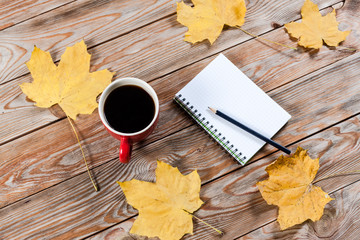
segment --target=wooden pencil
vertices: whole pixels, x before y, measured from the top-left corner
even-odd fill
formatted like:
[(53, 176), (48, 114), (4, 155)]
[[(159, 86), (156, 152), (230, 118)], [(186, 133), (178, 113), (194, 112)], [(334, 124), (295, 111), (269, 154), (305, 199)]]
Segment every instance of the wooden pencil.
[(283, 146), (268, 138), (248, 127), (239, 122), (216, 109), (209, 107), (210, 110), (217, 115), (222, 118), (237, 126), (238, 127), (251, 134), (267, 143), (268, 143), (278, 149), (286, 153), (286, 154), (290, 154), (291, 152), (290, 150)]

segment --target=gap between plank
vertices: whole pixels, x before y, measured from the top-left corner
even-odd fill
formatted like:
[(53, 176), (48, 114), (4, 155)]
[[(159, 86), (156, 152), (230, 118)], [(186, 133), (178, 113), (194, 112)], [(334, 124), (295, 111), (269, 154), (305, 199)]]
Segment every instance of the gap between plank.
[[(280, 85), (266, 91), (264, 92), (268, 94), (277, 89), (293, 82), (299, 79), (329, 66), (345, 59), (352, 56), (353, 55), (358, 53), (356, 52), (353, 53), (335, 61), (315, 70), (300, 76)], [(0, 143), (0, 146), (4, 145), (10, 142), (23, 137), (36, 131), (40, 130), (53, 124), (66, 118), (67, 117), (63, 117), (43, 125), (29, 131)], [(175, 70), (169, 72), (153, 79), (149, 80), (148, 83), (150, 83), (165, 77), (176, 72), (181, 70), (189, 66), (210, 58), (220, 53), (218, 52), (215, 53), (208, 56), (183, 66)], [(255, 40), (257, 40), (253, 38), (249, 38), (251, 39), (246, 40), (243, 42), (222, 50), (220, 52), (226, 51), (248, 41)], [(31, 73), (27, 73), (25, 74), (17, 77), (4, 83), (0, 84), (0, 86), (23, 76), (29, 75)], [(54, 63), (57, 63), (61, 60), (59, 60)], [(262, 34), (258, 36), (262, 36), (264, 34)], [(268, 33), (272, 31), (274, 30), (267, 32)]]
[[(98, 43), (90, 47), (87, 49), (91, 49), (98, 46), (112, 41), (116, 39), (132, 32), (140, 29), (150, 25), (176, 14), (176, 12), (175, 12), (155, 20), (146, 24), (124, 33), (120, 34), (119, 35), (103, 41), (103, 42)], [(178, 69), (165, 74), (154, 79), (149, 81), (150, 82), (157, 79), (168, 75), (190, 65), (198, 62), (213, 56), (219, 53), (230, 49), (243, 43), (253, 40), (257, 40), (261, 42), (261, 41), (253, 37), (249, 37), (251, 38), (244, 40), (244, 41), (227, 48), (208, 56), (191, 63), (182, 67)], [(24, 74), (8, 80), (4, 82), (0, 83), (0, 86), (30, 74), (29, 72)], [(48, 11), (28, 19), (18, 23), (16, 25), (36, 17), (48, 12), (66, 5), (76, 1), (78, 0), (74, 0), (74, 1), (68, 3), (57, 7)], [(257, 35), (258, 36), (262, 36), (280, 28), (284, 26), (284, 24), (276, 28), (269, 29), (269, 30)], [(345, 4), (345, 0), (344, 0), (337, 2), (329, 6), (328, 6), (318, 10), (321, 11), (329, 7), (333, 7), (333, 6), (342, 2)], [(302, 18), (298, 18), (292, 21), (297, 21), (301, 19)], [(61, 60), (56, 60), (58, 61), (54, 61), (54, 63), (57, 63)], [(11, 25), (13, 26), (6, 27), (10, 28), (15, 25)], [(0, 30), (1, 31), (5, 29)]]
[[(307, 136), (285, 146), (288, 147), (316, 134), (317, 134), (330, 128), (345, 121), (357, 116), (360, 112), (352, 115), (338, 122), (332, 124)], [(54, 184), (54, 185), (50, 186), (32, 194), (25, 197), (19, 199), (0, 208), (1, 209), (9, 206), (29, 197), (46, 190), (82, 174), (86, 172), (84, 171), (69, 178)], [(20, 138), (25, 136), (36, 131), (40, 130), (53, 124), (62, 121), (67, 117), (63, 117), (47, 124), (32, 130), (20, 136), (14, 138), (5, 142), (0, 144), (0, 146)], [(176, 131), (167, 135), (160, 139), (154, 140), (138, 148), (139, 149), (154, 143), (186, 129), (195, 125), (197, 125), (192, 120), (190, 125)], [(202, 184), (203, 185), (207, 184), (220, 178), (236, 171), (243, 166), (239, 166), (241, 167), (236, 168), (221, 176), (219, 176)], [(279, 150), (274, 150), (276, 151), (271, 152), (256, 160), (244, 166), (245, 167), (262, 159), (278, 151)], [(118, 158), (113, 158), (95, 167), (89, 169), (92, 170), (112, 161), (116, 160)], [(271, 92), (278, 87), (276, 87), (267, 91), (267, 93)], [(283, 85), (293, 82), (291, 81)], [(351, 55), (344, 58), (350, 57)], [(309, 75), (305, 74), (304, 76)], [(326, 65), (328, 66), (332, 64)], [(163, 75), (165, 76), (169, 74)]]
[[(247, 167), (251, 164), (259, 161), (277, 152), (279, 152), (279, 150), (272, 152), (246, 165), (242, 166), (241, 166), (226, 173), (216, 178), (210, 180), (200, 185), (203, 186), (209, 184), (212, 182), (222, 178), (228, 175), (233, 173), (243, 167)], [(295, 144), (308, 138), (328, 129), (348, 120), (355, 117), (360, 114), (360, 113), (357, 113), (357, 114), (342, 120), (323, 129), (316, 132), (293, 143), (286, 145), (287, 147)], [(97, 232), (85, 237), (80, 239), (86, 239), (96, 235), (124, 222), (128, 221), (129, 220), (139, 215), (137, 214), (132, 215), (134, 216), (125, 219), (113, 225), (107, 227)], [(235, 238), (236, 239), (238, 239), (265, 226), (270, 224), (276, 221), (276, 219), (271, 221), (270, 221), (250, 231)], [(348, 184), (344, 186), (334, 190), (328, 194), (332, 194), (353, 184), (360, 181), (360, 179), (356, 181)]]
[[(10, 26), (4, 28), (0, 30), (0, 32), (6, 29), (8, 29), (22, 23), (34, 18), (35, 18), (42, 15), (57, 9), (72, 3), (78, 0), (74, 0), (69, 2), (68, 2), (64, 4), (48, 10), (39, 14), (26, 19), (20, 21)], [(8, 82), (11, 81), (10, 79)], [(18, 77), (14, 78), (15, 79)]]
[[(273, 220), (268, 222), (250, 231), (235, 238), (235, 240), (239, 239), (253, 232), (274, 222), (276, 222), (277, 219), (275, 219)], [(360, 179), (358, 180), (357, 180), (344, 186), (330, 192), (329, 195), (332, 194), (333, 194), (350, 186), (354, 184), (359, 182), (360, 180)], [(305, 221), (306, 223), (309, 219)], [(305, 223), (303, 222), (304, 223), (299, 223), (301, 224)], [(128, 218), (127, 220), (129, 220)]]
[[(162, 17), (153, 21), (140, 26), (129, 31), (125, 32), (113, 37), (98, 43), (91, 46), (86, 49), (89, 50), (101, 45), (112, 41), (118, 38), (128, 34), (134, 31), (136, 31), (150, 25), (155, 23), (159, 21), (169, 17), (175, 14), (176, 13), (172, 13)], [(11, 79), (10, 79), (7, 81), (0, 83), (0, 86), (8, 83), (17, 79), (31, 74), (28, 72)], [(57, 66), (60, 61), (60, 58), (59, 60), (53, 61)], [(165, 75), (162, 76), (166, 76), (166, 73)], [(78, 0), (73, 1), (74, 2)], [(67, 5), (66, 3), (65, 5)], [(64, 6), (63, 4), (62, 6)]]
[[(212, 182), (227, 176), (235, 172), (241, 168), (250, 166), (250, 165), (263, 159), (277, 152), (279, 152), (279, 150), (270, 153), (244, 166), (240, 166), (220, 176), (210, 180), (201, 184), (202, 188), (205, 185), (209, 184)], [(287, 147), (295, 144), (319, 133), (344, 122), (359, 115), (360, 113), (351, 116), (338, 122), (331, 125), (308, 136), (298, 140), (290, 144), (286, 145)], [(134, 215), (123, 220), (113, 225), (107, 227), (97, 232), (83, 238), (81, 239), (85, 239), (91, 237), (107, 230), (128, 220), (137, 216), (138, 216), (138, 214), (134, 214)], [(242, 235), (238, 237), (237, 238), (237, 239), (252, 232), (273, 222), (277, 220), (273, 220), (261, 226)], [(331, 194), (359, 181), (359, 180), (348, 184), (329, 193), (330, 194)], [(108, 162), (118, 159), (116, 158), (113, 159), (108, 161)], [(104, 163), (94, 168), (99, 167), (106, 163)], [(167, 137), (171, 136), (173, 134), (169, 134)], [(185, 129), (190, 127), (194, 125), (184, 128)], [(184, 129), (177, 131), (178, 132), (182, 131)], [(65, 180), (66, 181), (70, 179), (72, 178)], [(52, 187), (47, 187), (49, 188), (53, 187), (51, 186)], [(24, 199), (27, 198), (26, 196)], [(12, 202), (10, 205), (13, 204)]]
[[(148, 83), (155, 81), (185, 68), (189, 66), (210, 58), (218, 54), (221, 52), (229, 50), (239, 45), (253, 40), (263, 42), (251, 36), (250, 38), (242, 42), (229, 47), (210, 55), (192, 62), (177, 69), (169, 72), (165, 74), (148, 81)], [(177, 13), (173, 13), (163, 17), (146, 24), (138, 27), (132, 30), (106, 40), (100, 43), (93, 45), (87, 49), (91, 49), (105, 43), (110, 42), (120, 37), (145, 27), (159, 21), (169, 17)], [(23, 137), (34, 132), (42, 129), (62, 120), (66, 118), (64, 117), (38, 127), (20, 135), (0, 143), (0, 146), (4, 145), (10, 142)], [(322, 67), (300, 76), (290, 81), (275, 87), (265, 92), (269, 93), (276, 89), (284, 86), (300, 78), (313, 73), (319, 70), (329, 66), (338, 62), (339, 61), (351, 56), (357, 52), (353, 52), (355, 53), (349, 55), (334, 62), (328, 64)], [(16, 77), (0, 84), (0, 86), (30, 74), (29, 72), (22, 75)], [(257, 36), (262, 36), (271, 33), (279, 28), (275, 28), (264, 32)], [(78, 0), (73, 1), (55, 8), (33, 17), (34, 18), (48, 12), (66, 5)], [(333, 4), (330, 6), (320, 9), (320, 11), (329, 7), (331, 7), (341, 2), (345, 5), (345, 0)], [(61, 61), (59, 59), (53, 63), (57, 64)], [(301, 18), (294, 20), (295, 22)], [(281, 25), (282, 28), (285, 25)], [(22, 22), (27, 21), (26, 19)]]
[[(358, 113), (349, 117), (318, 131), (307, 136), (292, 143), (287, 145), (288, 146), (293, 145), (305, 139), (317, 134), (354, 117), (360, 113)], [(64, 117), (34, 129), (20, 136), (14, 138), (5, 142), (1, 143), (0, 146), (29, 134), (63, 120), (66, 117)], [(169, 14), (169, 15), (137, 28), (133, 30), (115, 37), (108, 39), (101, 43), (96, 44), (88, 49), (91, 49), (104, 43), (110, 42), (117, 38), (127, 34), (130, 32), (135, 31), (153, 23), (173, 15), (174, 14)], [(350, 55), (336, 61), (304, 75), (294, 79), (289, 82), (285, 83), (267, 91), (267, 93), (271, 92), (296, 80), (335, 63), (342, 60), (347, 58), (353, 54)], [(218, 52), (198, 60), (182, 67), (178, 69), (165, 74), (154, 79), (149, 81), (150, 82), (157, 80), (191, 65), (214, 56), (219, 53)], [(23, 198), (16, 201), (1, 208), (0, 209), (4, 208), (17, 202), (32, 196), (54, 186), (58, 185), (79, 175), (85, 173), (82, 172), (67, 179), (35, 193)], [(242, 167), (241, 165), (240, 167), (202, 184), (202, 186), (210, 183), (228, 175), (236, 171)], [(98, 232), (84, 238), (85, 239), (104, 231), (110, 228), (128, 220), (137, 216), (138, 214), (123, 220)], [(15, 24), (9, 27), (5, 28), (6, 29), (31, 19), (76, 1), (76, 0), (63, 5), (62, 5), (50, 10), (28, 19)], [(273, 220), (247, 233), (237, 237), (237, 239), (261, 228), (272, 223), (277, 220)], [(250, 37), (249, 39), (225, 49), (221, 50), (221, 52), (235, 47), (245, 42), (255, 39)], [(164, 138), (168, 137), (192, 126), (196, 124), (194, 123), (175, 132), (165, 136)], [(347, 187), (359, 181), (359, 180), (331, 192), (331, 194)], [(245, 166), (245, 167), (262, 159), (276, 152), (276, 151), (266, 155), (255, 161)], [(109, 162), (118, 159), (115, 158), (90, 169), (94, 169), (99, 167)], [(17, 77), (4, 83), (0, 84), (1, 85), (5, 84), (18, 78), (30, 74), (28, 73)], [(258, 35), (261, 36), (267, 34), (277, 29), (273, 29)], [(141, 147), (142, 148), (160, 140), (154, 140)]]
[[(169, 75), (191, 65), (212, 57), (216, 55), (220, 52), (228, 50), (246, 42), (258, 39), (250, 37), (250, 38), (244, 41), (198, 60), (188, 64), (173, 71), (167, 73), (163, 75), (148, 81), (149, 83)], [(0, 144), (0, 146), (4, 145), (10, 142), (42, 129), (65, 119), (67, 117), (63, 117), (39, 127), (29, 131), (23, 134), (8, 140)], [(102, 44), (113, 40), (124, 35), (147, 26), (161, 20), (173, 15), (177, 13), (173, 13), (153, 21), (128, 32), (121, 34), (118, 36), (104, 41), (98, 44), (95, 44), (87, 49), (91, 49)], [(11, 203), (0, 208), (2, 209), (34, 195), (73, 178), (80, 175), (85, 173), (85, 171), (77, 174), (69, 178), (59, 182), (53, 185), (43, 189), (37, 192), (17, 200)], [(354, 54), (351, 54), (335, 62), (329, 64), (318, 69), (301, 76), (279, 86), (273, 88), (265, 92), (269, 93), (278, 88), (286, 85), (300, 78), (308, 75), (319, 70), (336, 63), (337, 62), (346, 59)], [(357, 113), (349, 117), (331, 125), (308, 136), (287, 145), (288, 146), (295, 144), (322, 131), (326, 130), (331, 127), (358, 115), (360, 113)], [(192, 124), (167, 135), (160, 139), (155, 140), (144, 145), (139, 148), (140, 149), (151, 144), (160, 140), (168, 137), (190, 127), (196, 125), (193, 122)], [(239, 168), (234, 169), (229, 172), (208, 181), (202, 184), (202, 186), (218, 179), (232, 173), (242, 167), (241, 165)], [(95, 167), (89, 168), (92, 170), (112, 161), (116, 160), (118, 158), (114, 158), (107, 161)], [(274, 151), (252, 162), (245, 166), (245, 167), (262, 159), (276, 152), (278, 152)], [(26, 73), (26, 74), (19, 76), (4, 83), (0, 84), (0, 86), (4, 84), (19, 78), (26, 75), (28, 75), (31, 73)], [(259, 36), (267, 34), (279, 28), (275, 28), (258, 35)], [(346, 2), (344, 1), (340, 1), (335, 3), (330, 6), (322, 8), (321, 10), (325, 9), (341, 2)], [(57, 63), (61, 60), (59, 60), (54, 63)], [(71, 2), (78, 1), (76, 0)], [(48, 12), (54, 9), (47, 11)], [(44, 13), (37, 15), (38, 16)], [(295, 21), (301, 18), (294, 20)], [(64, 4), (63, 6), (68, 4)], [(62, 6), (56, 7), (58, 8)]]
[[(84, 171), (70, 177), (43, 189), (42, 189), (39, 191), (31, 194), (25, 197), (20, 198), (15, 201), (1, 207), (0, 206), (0, 210), (4, 208), (8, 207), (20, 201), (24, 200), (28, 198), (44, 191), (58, 185), (63, 183), (76, 177), (80, 175), (85, 173), (86, 175), (86, 171)], [(133, 149), (133, 151), (140, 149), (141, 149), (162, 139), (164, 139), (169, 137), (172, 135), (182, 131), (193, 126), (195, 124), (192, 124), (184, 128), (178, 130), (173, 133), (171, 133), (167, 135), (160, 139), (152, 141), (140, 146), (139, 148)], [(94, 167), (89, 168), (91, 172), (92, 171), (112, 161), (114, 161), (118, 159), (118, 157), (115, 157)], [(61, 120), (57, 120), (55, 121), (59, 121)], [(66, 119), (66, 118), (67, 117), (63, 118)], [(102, 189), (100, 188), (99, 188), (100, 190)]]

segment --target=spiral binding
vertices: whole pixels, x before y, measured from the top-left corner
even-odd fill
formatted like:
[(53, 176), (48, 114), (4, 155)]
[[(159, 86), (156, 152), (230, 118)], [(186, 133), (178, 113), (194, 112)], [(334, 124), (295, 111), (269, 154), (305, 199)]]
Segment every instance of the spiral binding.
[(184, 110), (188, 112), (191, 117), (207, 132), (209, 133), (211, 137), (213, 137), (215, 141), (219, 144), (232, 156), (240, 163), (244, 165), (246, 158), (237, 148), (233, 149), (234, 145), (230, 143), (230, 141), (225, 139), (227, 138), (221, 134), (213, 125), (211, 125), (209, 121), (207, 121), (205, 117), (202, 117), (202, 113), (198, 113), (198, 110), (193, 108), (195, 107), (189, 103), (180, 93), (179, 95), (175, 96), (174, 99)]

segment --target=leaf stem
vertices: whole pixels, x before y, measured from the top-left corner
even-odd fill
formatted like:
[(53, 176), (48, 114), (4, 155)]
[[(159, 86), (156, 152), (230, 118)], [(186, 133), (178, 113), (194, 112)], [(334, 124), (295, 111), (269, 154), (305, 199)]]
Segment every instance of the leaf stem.
[(339, 50), (343, 50), (341, 49), (357, 52), (355, 51), (359, 51), (358, 50), (354, 48), (350, 48), (342, 46), (338, 46), (336, 48)]
[(223, 232), (215, 228), (208, 223), (203, 220), (199, 218), (193, 214), (189, 212), (184, 209), (183, 209), (184, 211), (191, 215), (195, 218), (201, 222), (214, 230), (218, 233), (222, 235), (223, 233)]
[(240, 29), (240, 30), (249, 35), (255, 38), (257, 38), (271, 43), (274, 44), (284, 47), (295, 50), (297, 50), (297, 48), (296, 47), (292, 47), (287, 45), (272, 41), (268, 39), (261, 37), (257, 35), (255, 35), (245, 30), (239, 26), (236, 26), (236, 28)]
[(341, 176), (346, 175), (356, 174), (360, 174), (360, 170), (355, 170), (357, 171), (342, 172), (326, 176), (315, 181), (312, 183), (314, 184), (318, 182), (329, 178)]
[(98, 191), (98, 189), (95, 183), (94, 182), (88, 166), (87, 163), (84, 152), (77, 133), (73, 125), (69, 116), (67, 114), (67, 117), (72, 128), (73, 132), (74, 132), (76, 137), (81, 150), (82, 154), (87, 170), (88, 174), (93, 185), (95, 189), (95, 191)]

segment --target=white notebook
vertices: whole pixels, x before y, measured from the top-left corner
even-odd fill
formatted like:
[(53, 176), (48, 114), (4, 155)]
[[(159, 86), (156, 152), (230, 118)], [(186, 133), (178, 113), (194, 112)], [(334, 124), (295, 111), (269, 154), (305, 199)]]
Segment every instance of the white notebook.
[(182, 89), (176, 94), (174, 100), (192, 116), (200, 126), (206, 130), (215, 140), (239, 162), (243, 165), (265, 144), (265, 142), (223, 119), (211, 112), (207, 107), (212, 107), (224, 113), (250, 128), (269, 138), (279, 131), (283, 126), (291, 117), (284, 109), (275, 102), (229, 60), (221, 53), (204, 69)]

